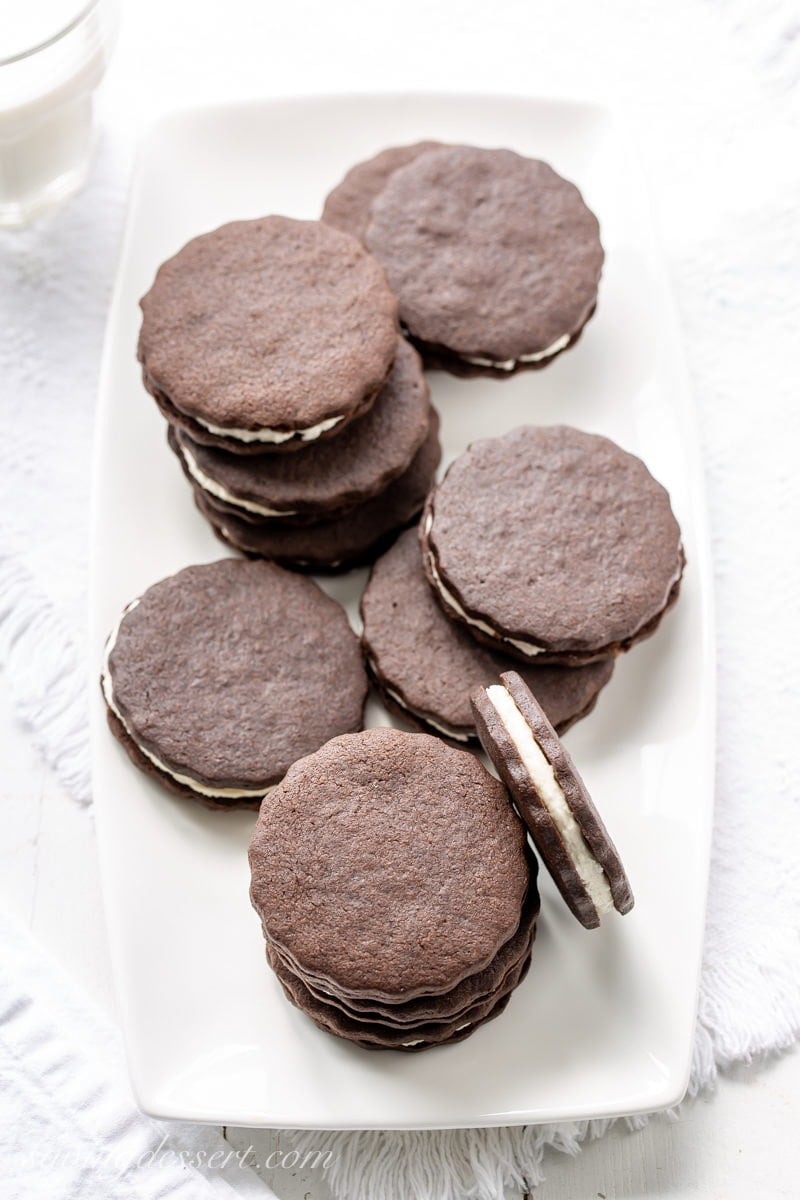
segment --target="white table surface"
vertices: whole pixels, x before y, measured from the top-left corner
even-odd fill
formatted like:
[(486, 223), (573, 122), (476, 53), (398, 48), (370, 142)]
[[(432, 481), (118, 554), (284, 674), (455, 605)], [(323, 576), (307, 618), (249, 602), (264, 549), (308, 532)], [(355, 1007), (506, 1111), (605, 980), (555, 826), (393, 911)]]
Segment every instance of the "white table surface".
[[(597, 19), (586, 2), (534, 3), (529, 0), (497, 0), (492, 6), (473, 0), (407, 0), (403, 7), (342, 0), (334, 5), (305, 0), (279, 5), (243, 0), (172, 5), (155, 0), (124, 4), (123, 30), (111, 72), (100, 98), (104, 169), (115, 162), (124, 177), (137, 133), (144, 123), (171, 107), (256, 96), (370, 89), (464, 89), (605, 97), (610, 91), (659, 130), (660, 110), (713, 97), (716, 71), (729, 87), (737, 62), (751, 75), (770, 61), (767, 25), (757, 43), (741, 35), (744, 0), (727, 15), (702, 0), (685, 0), (649, 9), (621, 0), (601, 7), (608, 20), (607, 36), (598, 39)], [(655, 1121), (639, 1134), (618, 1130), (586, 1148), (576, 1161), (551, 1153), (537, 1200), (626, 1197), (750, 1200), (755, 1195), (777, 1200), (798, 1194), (789, 1168), (796, 1153), (794, 1097), (800, 1088), (800, 1054), (754, 1068), (742, 1068), (722, 1081), (715, 1096), (690, 1105), (679, 1122)], [(0, 901), (17, 914), (99, 1004), (112, 1014), (114, 1005), (103, 919), (91, 814), (68, 799), (34, 753), (10, 709), (4, 680), (0, 677), (0, 790), (4, 827), (0, 857)], [(329, 1198), (322, 1172), (269, 1174), (269, 1184), (285, 1200)], [(657, 210), (667, 240), (698, 198), (687, 194), (686, 209)], [(270, 1135), (229, 1130), (227, 1136), (239, 1146), (251, 1141), (266, 1153)], [(669, 97), (659, 109), (653, 94), (653, 78)], [(697, 66), (696, 56), (711, 47), (716, 57)], [(648, 61), (641, 49), (649, 44), (660, 51)], [(643, 159), (653, 167), (654, 156), (644, 143)]]

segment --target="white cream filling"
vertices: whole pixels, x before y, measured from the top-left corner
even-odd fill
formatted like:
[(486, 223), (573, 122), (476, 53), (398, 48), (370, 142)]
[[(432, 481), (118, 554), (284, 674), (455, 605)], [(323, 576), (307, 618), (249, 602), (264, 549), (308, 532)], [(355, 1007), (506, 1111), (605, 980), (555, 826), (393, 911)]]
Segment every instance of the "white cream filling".
[(304, 442), (313, 441), (344, 420), (344, 416), (337, 416), (324, 420), (313, 426), (290, 431), (283, 431), (272, 428), (264, 428), (253, 430), (218, 426), (195, 416), (194, 420), (210, 432), (219, 436), (228, 437), (247, 443), (260, 442), (272, 444), (281, 444), (295, 437)]
[[(436, 588), (445, 603), (468, 624), (480, 629), (496, 640), (504, 641), (513, 645), (528, 657), (533, 657), (538, 654), (545, 652), (546, 648), (523, 640), (511, 638), (501, 634), (486, 623), (466, 612), (443, 582), (437, 569), (433, 553), (427, 548), (427, 559)], [(667, 604), (671, 591), (682, 575), (683, 568), (680, 564), (669, 583), (661, 609), (644, 620), (629, 636), (633, 636)], [(433, 523), (433, 517), (429, 514), (425, 522), (424, 533), (427, 538)]]
[[(416, 1040), (402, 1043), (403, 1048), (407, 1048), (413, 1047), (423, 1043), (424, 1039), (418, 1039)], [(456, 1027), (454, 1034), (470, 1027), (473, 1022), (467, 1022)]]
[[(428, 562), (435, 586), (446, 606), (450, 608), (468, 624), (483, 631), (495, 640), (505, 641), (517, 648), (528, 657), (533, 657), (544, 652), (545, 648), (532, 643), (509, 637), (501, 634), (485, 622), (468, 614), (444, 584), (438, 572), (432, 552), (427, 550)], [(426, 520), (424, 532), (426, 537), (429, 533), (433, 522), (432, 516), (429, 514)]]
[(120, 712), (114, 700), (109, 661), (123, 620), (140, 602), (137, 598), (125, 608), (119, 622), (107, 641), (101, 684), (106, 703), (122, 725), (125, 731), (138, 748), (158, 769), (178, 782), (205, 796), (224, 799), (257, 798), (265, 795), (272, 788), (246, 789), (222, 788), (212, 789), (190, 777), (174, 771), (138, 741)]
[(571, 338), (571, 334), (564, 334), (551, 345), (542, 351), (527, 355), (522, 355), (515, 359), (501, 360), (494, 360), (484, 357), (462, 355), (458, 356), (465, 362), (482, 367), (489, 367), (504, 371), (512, 371), (518, 363), (533, 363), (545, 360), (561, 351), (568, 345)]
[(294, 515), (297, 510), (275, 510), (237, 496), (230, 492), (202, 471), (193, 455), (183, 444), (179, 442), (179, 450), (191, 475), (204, 491), (229, 504), (266, 517), (278, 517)]
[(404, 710), (423, 723), (430, 726), (451, 739), (466, 743), (470, 740), (470, 735), (447, 724), (438, 722), (428, 715), (419, 712), (406, 703), (404, 699), (393, 689), (383, 684), (383, 689), (390, 698)]
[(613, 910), (614, 904), (608, 879), (584, 838), (551, 765), (539, 746), (531, 729), (509, 692), (501, 685), (493, 685), (486, 689), (486, 694), (510, 738), (532, 782), (537, 794), (555, 825), (582, 883), (600, 915)]

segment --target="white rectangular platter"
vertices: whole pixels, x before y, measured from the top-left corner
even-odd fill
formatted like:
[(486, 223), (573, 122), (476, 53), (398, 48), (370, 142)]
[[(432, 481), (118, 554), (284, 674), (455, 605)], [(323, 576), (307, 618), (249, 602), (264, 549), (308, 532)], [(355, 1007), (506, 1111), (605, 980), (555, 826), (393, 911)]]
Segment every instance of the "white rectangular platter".
[[(133, 1083), (141, 1108), (157, 1116), (252, 1126), (412, 1128), (527, 1123), (639, 1112), (676, 1103), (685, 1091), (690, 1063), (702, 941), (712, 811), (714, 675), (711, 588), (701, 468), (675, 313), (641, 177), (618, 124), (604, 108), (562, 101), (466, 96), (365, 96), (277, 101), (179, 114), (160, 123), (142, 147), (107, 331), (95, 462), (91, 617), (94, 793), (110, 942)], [(543, 907), (531, 971), (504, 1015), (461, 1044), (416, 1055), (364, 1051), (322, 1033), (287, 1003), (265, 963), (259, 924), (249, 905), (246, 849), (254, 815), (213, 812), (171, 796), (135, 769), (106, 729), (98, 680), (104, 640), (124, 605), (153, 582), (189, 563), (220, 558), (224, 552), (193, 506), (191, 494), (165, 442), (164, 423), (142, 386), (135, 357), (140, 300), (160, 263), (192, 236), (232, 219), (279, 213), (315, 219), (326, 194), (349, 166), (382, 148), (423, 138), (506, 147), (546, 160), (579, 185), (600, 219), (607, 259), (597, 312), (577, 346), (545, 369), (500, 382), (431, 375), (432, 396), (443, 417), (444, 465), (472, 441), (527, 423), (569, 423), (610, 436), (643, 458), (669, 491), (684, 534), (688, 565), (680, 601), (654, 637), (623, 657), (593, 716), (570, 731), (566, 740), (622, 853), (637, 898), (633, 913), (588, 933), (566, 912), (548, 878), (542, 879)], [(357, 601), (367, 573), (359, 571), (324, 584), (358, 622)], [(368, 722), (389, 722), (373, 700)]]

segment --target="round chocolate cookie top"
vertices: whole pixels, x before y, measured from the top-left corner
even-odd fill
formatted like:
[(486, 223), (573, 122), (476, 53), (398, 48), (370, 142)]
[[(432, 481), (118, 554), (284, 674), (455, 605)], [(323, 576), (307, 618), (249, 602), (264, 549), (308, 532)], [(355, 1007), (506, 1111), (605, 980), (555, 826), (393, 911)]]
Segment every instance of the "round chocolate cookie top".
[(143, 313), (139, 352), (148, 386), (209, 433), (250, 444), (277, 447), (294, 435), (310, 441), (364, 410), (387, 380), (397, 347), (397, 307), (381, 267), (355, 239), (321, 223), (271, 216), (262, 219), (230, 223), (192, 240), (160, 267), (153, 285), (141, 302)]
[(103, 684), (107, 702), (133, 744), (151, 757), (155, 769), (199, 783), (201, 794), (219, 795), (238, 790), (254, 793), (281, 779), (290, 765), (337, 734), (361, 728), (367, 683), (358, 643), (342, 608), (312, 581), (270, 564), (230, 558), (204, 565), (191, 566), (152, 586), (127, 608), (116, 631), (111, 635)]
[(469, 697), (476, 687), (493, 683), (504, 670), (519, 669), (553, 724), (561, 733), (592, 710), (598, 695), (613, 673), (613, 658), (580, 667), (521, 665), (505, 654), (481, 646), (462, 625), (447, 618), (424, 574), (417, 528), (405, 531), (373, 568), (361, 601), (363, 624), (362, 640), (371, 673), (383, 695), (412, 718), (455, 740), (464, 741), (477, 737)]
[(447, 991), (468, 975), (485, 968), (519, 926), (529, 880), (524, 831), (503, 787), (474, 756), (429, 736), (382, 728), (336, 738), (313, 755), (295, 764), (263, 804), (250, 845), (251, 899), (262, 921), (265, 936), (304, 970), (330, 980), (334, 988), (356, 995), (398, 1000)]
[(244, 456), (196, 443), (183, 431), (176, 431), (177, 448), (191, 477), (205, 492), (253, 519), (306, 515), (319, 517), (351, 508), (378, 494), (407, 469), (426, 436), (430, 421), (429, 391), (417, 353), (402, 337), (398, 343), (397, 356), (388, 380), (366, 415), (349, 423), (338, 437), (313, 443), (296, 454)]
[(577, 189), (545, 163), (505, 150), (458, 146), (429, 151), (390, 175), (383, 190), (373, 201), (365, 245), (383, 263), (400, 305), (400, 319), (414, 339), (433, 347), (440, 347), (481, 364), (514, 363), (528, 356), (550, 356), (566, 346), (594, 310), (603, 260), (598, 223)]
[(441, 143), (430, 141), (422, 141), (411, 145), (388, 148), (369, 159), (357, 164), (348, 171), (342, 180), (326, 198), (321, 219), (326, 223), (352, 235), (363, 241), (370, 218), (372, 202), (383, 189), (391, 174), (429, 150), (441, 148)]
[(431, 492), (421, 528), (425, 569), (448, 613), (467, 623), (477, 637), (487, 636), (521, 658), (596, 657), (619, 651), (654, 628), (654, 623), (675, 597), (683, 566), (680, 530), (671, 509), (668, 493), (652, 476), (642, 461), (606, 438), (565, 426), (524, 426), (498, 438), (476, 442), (451, 465), (442, 483)]
[(418, 516), (432, 483), (440, 459), (439, 418), (435, 409), (431, 409), (430, 426), (426, 437), (407, 470), (379, 494), (344, 514), (304, 524), (288, 524), (272, 519), (257, 522), (243, 520), (195, 485), (195, 501), (202, 514), (207, 518), (223, 541), (246, 554), (262, 556), (299, 570), (341, 571), (373, 560), (397, 534)]

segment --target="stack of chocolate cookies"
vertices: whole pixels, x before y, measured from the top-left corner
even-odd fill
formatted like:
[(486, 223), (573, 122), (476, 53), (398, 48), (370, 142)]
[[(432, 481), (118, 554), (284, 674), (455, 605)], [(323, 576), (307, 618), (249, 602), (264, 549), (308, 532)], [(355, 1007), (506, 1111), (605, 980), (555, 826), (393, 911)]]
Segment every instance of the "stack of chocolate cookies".
[(169, 422), (169, 441), (194, 491), (197, 506), (223, 540), (248, 555), (266, 557), (295, 568), (321, 571), (345, 569), (370, 559), (419, 513), (439, 462), (438, 418), (432, 407), (419, 355), (400, 335), (396, 303), (382, 268), (353, 237), (318, 223), (271, 216), (261, 220), (236, 222), (194, 239), (161, 267), (144, 301), (139, 353), (145, 384)]
[(432, 737), (385, 728), (335, 738), (316, 753), (294, 764), (281, 784), (264, 801), (250, 847), (251, 899), (262, 921), (268, 958), (288, 998), (321, 1028), (367, 1048), (415, 1051), (460, 1040), (502, 1011), (528, 969), (539, 907), (535, 862), (527, 849), (523, 825), (509, 804), (505, 789), (473, 756)]

